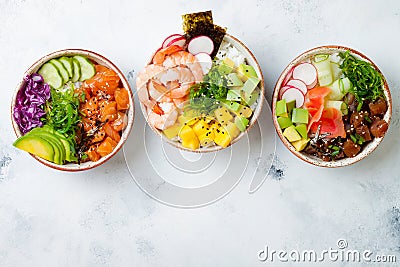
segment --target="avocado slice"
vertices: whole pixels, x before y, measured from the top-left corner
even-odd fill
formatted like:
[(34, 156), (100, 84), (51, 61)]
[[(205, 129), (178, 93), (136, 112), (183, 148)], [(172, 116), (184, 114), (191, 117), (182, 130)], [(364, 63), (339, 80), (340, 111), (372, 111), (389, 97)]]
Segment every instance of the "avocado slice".
[(289, 142), (294, 142), (302, 139), (300, 135), (295, 128), (295, 127), (296, 126), (292, 125), (290, 126), (284, 130), (283, 135), (284, 136), (286, 137)]
[(248, 125), (249, 121), (247, 118), (240, 116), (236, 116), (235, 119), (235, 123), (237, 127), (238, 127), (241, 132), (245, 131)]
[(70, 161), (68, 162), (75, 161), (76, 159), (76, 157), (74, 155), (74, 150), (73, 146), (64, 135), (57, 131), (53, 128), (51, 126), (45, 125), (41, 128), (44, 130), (58, 137), (61, 142), (62, 142), (65, 152), (65, 160)]
[(288, 113), (287, 108), (286, 101), (287, 100), (283, 99), (278, 101), (277, 100), (275, 108), (275, 112), (278, 117), (288, 117)]
[(238, 75), (243, 82), (247, 81), (248, 78), (253, 77), (258, 77), (257, 74), (255, 70), (252, 66), (244, 64), (240, 64), (238, 68)]
[(40, 157), (46, 160), (53, 162), (54, 158), (54, 150), (52, 145), (47, 141), (40, 137), (36, 136), (29, 136), (25, 135), (17, 139), (13, 144), (16, 147), (27, 152)]
[(239, 110), (240, 106), (240, 104), (234, 101), (221, 101), (222, 104), (227, 108), (233, 112), (237, 112)]
[(33, 128), (27, 135), (33, 136), (37, 136), (47, 141), (52, 145), (53, 145), (54, 151), (54, 158), (53, 162), (62, 165), (64, 162), (66, 153), (62, 142), (54, 135), (48, 132), (42, 128)]
[(301, 123), (308, 124), (309, 114), (307, 109), (299, 108), (294, 108), (292, 112), (292, 122), (295, 123)]
[(293, 125), (291, 119), (287, 117), (278, 117), (277, 120), (279, 125), (282, 130), (289, 127), (289, 126)]
[(308, 137), (307, 125), (305, 124), (300, 124), (296, 126), (295, 127), (297, 131), (301, 136), (303, 139), (307, 139)]

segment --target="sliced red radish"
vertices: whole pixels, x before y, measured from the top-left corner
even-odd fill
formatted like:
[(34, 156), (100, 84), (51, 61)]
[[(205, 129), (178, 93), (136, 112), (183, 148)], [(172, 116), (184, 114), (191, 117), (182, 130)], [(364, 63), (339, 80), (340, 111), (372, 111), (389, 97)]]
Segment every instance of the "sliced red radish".
[(300, 90), (296, 88), (291, 88), (287, 90), (282, 94), (282, 99), (286, 99), (286, 103), (290, 102), (294, 100), (296, 101), (296, 107), (299, 108), (303, 106), (305, 100), (304, 96)]
[(212, 59), (210, 55), (206, 53), (202, 52), (195, 55), (195, 56), (200, 64), (202, 68), (203, 72), (203, 74), (207, 74), (211, 68), (212, 66)]
[(163, 41), (162, 45), (162, 49), (163, 48), (167, 47), (169, 43), (173, 40), (177, 38), (184, 37), (183, 35), (179, 34), (173, 34), (169, 36)]
[(294, 66), (293, 75), (293, 79), (297, 79), (303, 81), (306, 85), (308, 89), (312, 88), (316, 85), (317, 81), (317, 71), (315, 67), (310, 63), (306, 62), (302, 63), (301, 63), (295, 67)]
[(211, 38), (207, 36), (198, 36), (192, 39), (191, 39), (188, 45), (188, 50), (191, 54), (195, 55), (201, 53), (206, 53), (210, 55), (213, 51), (214, 50), (214, 46), (213, 42)]
[(281, 87), (281, 88), (279, 92), (279, 98), (282, 99), (282, 96), (285, 91), (289, 89), (294, 88), (293, 86), (287, 86), (289, 85), (285, 86)]
[(295, 68), (291, 68), (291, 69), (287, 75), (286, 76), (282, 83), (282, 85), (285, 85), (283, 86), (287, 85), (287, 83), (292, 77), (293, 69)]
[(184, 47), (186, 43), (186, 38), (182, 36), (180, 37), (178, 37), (172, 40), (167, 46), (168, 47), (172, 45), (177, 45), (183, 48), (184, 48)]
[(289, 85), (294, 87), (298, 89), (300, 89), (300, 92), (301, 90), (304, 96), (306, 94), (308, 89), (307, 88), (306, 84), (302, 81), (297, 79), (292, 79), (291, 81), (290, 79), (286, 85)]

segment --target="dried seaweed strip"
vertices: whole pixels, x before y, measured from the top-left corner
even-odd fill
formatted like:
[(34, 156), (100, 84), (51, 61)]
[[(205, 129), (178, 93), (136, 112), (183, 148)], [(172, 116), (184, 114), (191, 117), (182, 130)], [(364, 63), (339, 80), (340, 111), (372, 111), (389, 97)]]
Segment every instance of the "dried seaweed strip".
[(197, 31), (206, 29), (212, 27), (213, 24), (212, 11), (207, 11), (203, 12), (200, 12), (182, 15), (183, 23), (183, 29), (184, 33), (190, 36), (193, 36), (194, 32)]
[(222, 42), (226, 32), (226, 28), (221, 27), (217, 25), (214, 25), (214, 27), (212, 31), (211, 30), (208, 36), (213, 40), (214, 46), (214, 50), (212, 54), (211, 55), (212, 59), (216, 55)]

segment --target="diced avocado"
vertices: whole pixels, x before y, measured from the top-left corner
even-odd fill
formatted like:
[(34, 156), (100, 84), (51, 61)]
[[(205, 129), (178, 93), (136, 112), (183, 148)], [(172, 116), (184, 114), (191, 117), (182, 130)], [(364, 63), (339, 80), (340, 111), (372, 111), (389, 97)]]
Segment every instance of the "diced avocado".
[(302, 123), (307, 124), (308, 122), (309, 117), (309, 113), (307, 109), (299, 108), (294, 108), (292, 114), (292, 122), (295, 123)]
[(275, 110), (276, 116), (280, 117), (284, 117), (286, 118), (288, 117), (288, 113), (287, 108), (286, 101), (287, 100), (283, 99), (276, 102)]
[(228, 133), (230, 137), (231, 140), (233, 140), (240, 134), (240, 130), (239, 129), (236, 125), (235, 123), (229, 121), (225, 123), (222, 126)]
[(260, 79), (256, 77), (249, 77), (247, 81), (244, 84), (242, 89), (245, 93), (250, 94), (252, 94), (255, 89), (256, 89), (258, 84), (260, 81)]
[(231, 140), (230, 136), (224, 127), (223, 128), (222, 126), (215, 130), (215, 134), (214, 141), (216, 144), (222, 147), (226, 147), (230, 144)]
[(278, 117), (277, 120), (279, 125), (282, 130), (292, 125), (292, 122), (290, 118), (286, 117)]
[(300, 134), (296, 130), (294, 125), (291, 125), (283, 131), (283, 136), (285, 136), (288, 140), (290, 142), (294, 142), (300, 140), (301, 138)]
[(227, 76), (227, 86), (232, 87), (232, 86), (235, 87), (243, 86), (243, 82), (242, 81), (236, 73), (229, 73)]
[(259, 98), (260, 90), (256, 90), (258, 89), (254, 90), (252, 94), (247, 94), (246, 92), (242, 91), (242, 98), (247, 105), (250, 106), (254, 104), (257, 100)]
[(292, 142), (292, 144), (295, 148), (298, 151), (302, 151), (307, 145), (310, 139), (300, 139), (300, 140)]
[(301, 136), (303, 139), (307, 139), (308, 137), (307, 125), (305, 124), (300, 124), (296, 126), (295, 127), (297, 131)]
[(215, 118), (221, 123), (225, 123), (232, 120), (233, 118), (229, 111), (226, 107), (220, 107), (214, 111)]
[(177, 123), (172, 126), (168, 128), (163, 130), (164, 135), (169, 139), (175, 138), (178, 134), (182, 126), (182, 124), (181, 123)]
[(226, 99), (232, 101), (241, 101), (241, 96), (240, 91), (232, 90), (228, 90), (227, 94)]
[(196, 133), (197, 137), (201, 136), (203, 134), (209, 130), (209, 126), (207, 122), (206, 123), (204, 119), (200, 119), (197, 123), (192, 126), (193, 131)]
[(184, 125), (181, 129), (178, 134), (179, 136), (182, 140), (182, 145), (187, 148), (194, 150), (198, 148), (200, 144), (197, 136), (191, 127)]
[(225, 58), (221, 63), (218, 68), (218, 70), (221, 75), (225, 75), (231, 73), (233, 70), (235, 66), (235, 64), (231, 59), (227, 58)]
[(240, 79), (244, 82), (249, 78), (252, 77), (258, 77), (256, 72), (254, 68), (252, 66), (244, 64), (240, 64), (237, 70), (238, 70), (238, 75)]
[(248, 125), (249, 121), (247, 118), (240, 116), (236, 116), (235, 119), (235, 123), (239, 130), (243, 132), (244, 131), (245, 131)]
[(239, 107), (240, 109), (240, 104), (236, 102), (232, 101), (221, 101), (221, 102), (225, 107), (234, 112), (238, 111)]
[(27, 152), (40, 157), (44, 159), (52, 162), (54, 158), (54, 150), (52, 145), (47, 141), (40, 137), (36, 136), (26, 136), (26, 135), (17, 139), (13, 144), (16, 147)]
[(293, 110), (296, 106), (296, 100), (292, 100), (292, 101), (286, 103), (287, 109), (288, 114), (291, 116)]
[(246, 118), (247, 118), (251, 117), (252, 113), (252, 112), (251, 108), (243, 105), (240, 105), (239, 110), (238, 108), (237, 114)]

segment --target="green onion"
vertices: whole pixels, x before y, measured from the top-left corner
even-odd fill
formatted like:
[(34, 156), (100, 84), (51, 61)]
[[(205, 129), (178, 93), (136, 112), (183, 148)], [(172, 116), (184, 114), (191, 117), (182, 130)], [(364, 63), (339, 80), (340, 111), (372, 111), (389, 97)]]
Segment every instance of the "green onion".
[(334, 157), (337, 156), (340, 152), (341, 151), (337, 150), (333, 152), (330, 154)]
[(357, 140), (355, 136), (351, 134), (350, 136), (351, 140), (355, 143), (357, 143)]
[(368, 117), (370, 116), (365, 115), (364, 118), (367, 122), (372, 123), (372, 120)]

